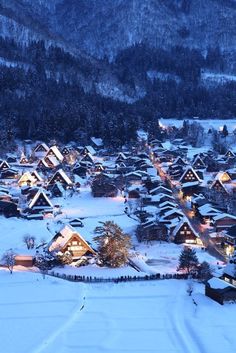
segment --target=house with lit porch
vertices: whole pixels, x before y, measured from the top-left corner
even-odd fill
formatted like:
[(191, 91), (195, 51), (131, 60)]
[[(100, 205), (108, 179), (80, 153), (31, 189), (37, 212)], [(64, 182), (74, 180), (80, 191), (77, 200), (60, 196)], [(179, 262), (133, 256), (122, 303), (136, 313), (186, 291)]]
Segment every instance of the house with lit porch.
[(75, 230), (72, 226), (67, 224), (55, 235), (48, 245), (48, 248), (50, 252), (62, 254), (68, 252), (72, 255), (73, 259), (73, 260), (77, 260), (83, 256), (90, 256), (90, 257), (96, 254), (96, 253), (80, 233)]

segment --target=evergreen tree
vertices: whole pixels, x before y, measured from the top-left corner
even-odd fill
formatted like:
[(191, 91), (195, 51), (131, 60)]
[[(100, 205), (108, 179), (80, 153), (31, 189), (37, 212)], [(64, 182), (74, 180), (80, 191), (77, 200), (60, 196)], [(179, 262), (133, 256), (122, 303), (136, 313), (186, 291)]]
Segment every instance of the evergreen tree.
[(198, 273), (200, 280), (204, 283), (205, 283), (212, 277), (212, 273), (211, 268), (208, 262), (204, 261), (200, 264), (199, 268)]
[(225, 124), (223, 127), (222, 134), (225, 139), (227, 137), (229, 133), (228, 132), (227, 126)]
[(181, 270), (185, 272), (186, 274), (191, 275), (196, 274), (197, 272), (198, 267), (199, 263), (195, 250), (188, 247), (184, 247), (179, 257), (179, 265), (177, 270), (179, 271)]
[(100, 223), (103, 225), (96, 227), (95, 232), (98, 235), (94, 237), (94, 241), (98, 244), (98, 261), (102, 266), (106, 266), (115, 268), (116, 267), (120, 267), (124, 265), (128, 262), (129, 250), (131, 246), (131, 243), (129, 235), (125, 234), (119, 226), (112, 221), (108, 221)]

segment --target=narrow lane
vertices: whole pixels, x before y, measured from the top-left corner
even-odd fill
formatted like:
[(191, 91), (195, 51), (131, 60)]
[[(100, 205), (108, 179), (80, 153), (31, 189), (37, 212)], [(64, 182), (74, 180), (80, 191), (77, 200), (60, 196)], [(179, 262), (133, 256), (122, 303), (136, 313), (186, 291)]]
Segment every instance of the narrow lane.
[(184, 200), (179, 198), (179, 196), (178, 189), (174, 186), (173, 185), (171, 179), (168, 174), (163, 171), (159, 164), (160, 163), (155, 162), (154, 165), (155, 166), (162, 181), (166, 183), (167, 182), (167, 180), (170, 185), (177, 204), (186, 217), (189, 221), (194, 230), (198, 233), (203, 243), (210, 255), (211, 255), (224, 262), (227, 260), (225, 254), (218, 249), (216, 246), (212, 241), (209, 235), (209, 229), (204, 228), (201, 223), (199, 219), (193, 215), (191, 210), (187, 207)]

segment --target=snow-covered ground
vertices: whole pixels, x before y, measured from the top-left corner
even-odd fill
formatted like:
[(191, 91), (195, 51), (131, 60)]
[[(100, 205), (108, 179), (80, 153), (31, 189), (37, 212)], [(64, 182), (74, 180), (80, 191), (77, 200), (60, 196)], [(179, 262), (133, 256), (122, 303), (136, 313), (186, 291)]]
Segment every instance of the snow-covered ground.
[(225, 74), (221, 74), (213, 72), (207, 71), (203, 72), (202, 72), (201, 76), (201, 80), (204, 82), (209, 83), (213, 83), (224, 84), (228, 82), (236, 81), (236, 77), (235, 75)]
[(196, 283), (194, 287), (193, 297), (196, 303), (186, 294), (187, 282), (182, 280), (163, 280), (151, 282), (108, 284), (96, 284), (86, 285), (78, 283), (74, 283), (48, 277), (44, 280), (40, 274), (14, 272), (12, 276), (8, 272), (0, 271), (0, 281), (1, 285), (0, 298), (1, 311), (0, 316), (1, 352), (8, 353), (69, 353), (76, 352), (87, 353), (110, 352), (118, 353), (125, 352), (134, 352), (147, 353), (151, 352), (170, 353), (234, 353), (236, 347), (235, 324), (236, 306), (229, 304), (222, 306), (204, 296), (204, 286)]
[[(57, 204), (61, 205), (62, 213), (55, 217), (42, 220), (28, 220), (20, 218), (7, 218), (0, 216), (1, 227), (0, 244), (1, 255), (6, 250), (12, 248), (15, 253), (20, 254), (30, 254), (35, 255), (35, 249), (28, 251), (23, 241), (23, 236), (28, 235), (35, 236), (36, 240), (36, 245), (46, 241), (49, 242), (56, 233), (71, 219), (77, 217), (81, 218), (85, 227), (76, 229), (91, 245), (97, 247), (93, 240), (94, 236), (94, 229), (102, 222), (112, 220), (118, 224), (125, 232), (131, 235), (133, 247), (133, 260), (139, 268), (139, 272), (129, 266), (119, 269), (113, 269), (101, 268), (95, 265), (91, 265), (77, 268), (77, 267), (66, 266), (63, 268), (55, 268), (55, 273), (71, 274), (81, 276), (104, 277), (135, 276), (142, 276), (146, 274), (152, 274), (159, 273), (164, 274), (171, 273), (175, 273), (178, 265), (178, 258), (183, 247), (182, 245), (154, 242), (151, 244), (138, 243), (135, 234), (135, 230), (138, 224), (137, 219), (128, 217), (124, 212), (124, 198), (120, 196), (113, 198), (93, 198), (90, 191), (87, 187), (82, 187), (79, 194), (74, 194), (71, 198), (68, 194), (66, 198), (56, 198), (52, 199), (53, 205)], [(216, 271), (217, 267), (217, 260), (206, 252), (198, 248), (196, 250), (200, 262), (207, 261)]]
[(76, 228), (86, 240), (92, 243), (93, 241), (95, 227), (99, 225), (99, 222), (103, 222), (108, 220), (112, 220), (118, 224), (126, 233), (133, 233), (137, 225), (137, 221), (128, 217), (124, 212), (124, 198), (120, 196), (113, 198), (93, 198), (89, 189), (85, 187), (81, 189), (80, 194), (76, 194), (71, 197), (67, 195), (67, 198), (56, 198), (52, 199), (53, 205), (61, 205), (61, 211), (63, 212), (54, 218), (50, 218), (42, 220), (28, 220), (21, 218), (5, 218), (4, 216), (0, 216), (1, 227), (0, 242), (0, 254), (11, 247), (17, 253), (26, 253), (26, 247), (22, 240), (24, 235), (28, 234), (36, 237), (36, 243), (39, 244), (42, 240), (46, 241), (50, 241), (57, 231), (59, 231), (65, 223), (74, 218), (83, 218), (84, 228)]
[[(207, 131), (211, 128), (215, 128), (217, 130), (222, 130), (223, 126), (227, 124), (228, 131), (231, 132), (235, 129), (236, 129), (236, 120), (234, 119), (225, 119), (227, 120), (221, 119), (214, 119), (216, 120), (210, 119), (185, 119), (190, 121), (191, 122), (195, 121), (199, 123), (203, 126), (205, 131)], [(183, 124), (183, 120), (175, 119), (160, 119), (159, 122), (160, 122), (162, 126), (174, 126), (178, 128), (182, 126)]]
[[(172, 243), (168, 243), (164, 242), (160, 243), (157, 241), (151, 244), (147, 245), (143, 243), (138, 244), (135, 248), (141, 259), (150, 267), (151, 267), (150, 272), (164, 274), (175, 273), (178, 266), (178, 261), (179, 257), (184, 245), (179, 245)], [(198, 246), (191, 246), (195, 249), (199, 262), (207, 261), (210, 265), (214, 271), (218, 272), (218, 269), (221, 265), (217, 259), (209, 254), (209, 253)], [(147, 273), (147, 267), (146, 270)]]

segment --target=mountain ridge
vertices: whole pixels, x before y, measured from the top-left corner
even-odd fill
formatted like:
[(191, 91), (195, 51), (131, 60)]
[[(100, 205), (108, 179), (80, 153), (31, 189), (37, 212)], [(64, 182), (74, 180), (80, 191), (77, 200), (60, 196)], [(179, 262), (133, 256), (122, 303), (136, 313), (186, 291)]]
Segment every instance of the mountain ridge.
[[(33, 37), (38, 35), (42, 39), (52, 39), (59, 45), (64, 45), (99, 58), (106, 56), (111, 60), (115, 58), (118, 52), (140, 42), (144, 42), (151, 46), (165, 48), (178, 45), (205, 50), (209, 47), (214, 47), (218, 46), (223, 50), (235, 52), (236, 42), (236, 0), (210, 0), (206, 1), (200, 0), (111, 0), (88, 0), (84, 1), (66, 0), (20, 0), (0, 0), (0, 14), (5, 17), (5, 21), (10, 20), (9, 12), (17, 17), (13, 20), (28, 29)], [(7, 35), (11, 36), (10, 27)], [(16, 39), (17, 33), (11, 35)]]

